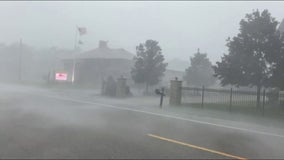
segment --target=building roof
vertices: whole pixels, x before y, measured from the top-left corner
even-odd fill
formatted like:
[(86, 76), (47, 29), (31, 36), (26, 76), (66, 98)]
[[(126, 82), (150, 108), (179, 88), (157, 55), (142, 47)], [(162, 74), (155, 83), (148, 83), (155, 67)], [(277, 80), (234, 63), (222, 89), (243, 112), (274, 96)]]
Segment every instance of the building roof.
[(81, 59), (92, 59), (96, 58), (111, 59), (127, 59), (132, 60), (134, 56), (133, 54), (123, 49), (119, 49), (101, 48), (97, 48), (77, 55), (76, 58)]
[[(100, 41), (99, 44), (98, 48), (88, 51), (75, 55), (75, 58), (78, 59), (123, 59), (132, 60), (134, 56), (135, 55), (131, 53), (122, 48), (116, 49), (109, 48), (106, 41)], [(70, 57), (66, 59), (70, 59), (73, 57)]]

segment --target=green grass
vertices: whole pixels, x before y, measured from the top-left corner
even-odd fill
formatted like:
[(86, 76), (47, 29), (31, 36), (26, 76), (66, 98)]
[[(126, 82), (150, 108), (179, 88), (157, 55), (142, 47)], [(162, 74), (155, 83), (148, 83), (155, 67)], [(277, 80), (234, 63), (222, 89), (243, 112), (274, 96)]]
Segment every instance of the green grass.
[(208, 110), (215, 110), (226, 111), (234, 113), (239, 113), (253, 115), (262, 115), (276, 117), (283, 117), (284, 119), (284, 107), (279, 106), (275, 105), (265, 104), (264, 109), (261, 103), (261, 105), (258, 109), (256, 106), (256, 103), (254, 102), (250, 102), (252, 103), (246, 103), (232, 104), (231, 109), (230, 106), (228, 103), (204, 103), (202, 108), (201, 103), (187, 103), (182, 105), (196, 108), (201, 108)]
[[(228, 103), (205, 103), (204, 102), (203, 107), (210, 108), (230, 109), (230, 104)], [(231, 108), (238, 108), (247, 109), (256, 108), (256, 104), (254, 103), (243, 103), (245, 104), (238, 103), (240, 104), (232, 104)], [(186, 105), (189, 105), (197, 107), (202, 107), (202, 104), (200, 103), (186, 103)]]

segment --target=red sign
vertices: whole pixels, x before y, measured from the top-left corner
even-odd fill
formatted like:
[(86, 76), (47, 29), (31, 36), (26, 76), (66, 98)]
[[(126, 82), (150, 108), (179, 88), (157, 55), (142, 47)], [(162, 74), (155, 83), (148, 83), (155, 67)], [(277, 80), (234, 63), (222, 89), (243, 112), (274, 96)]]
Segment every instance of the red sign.
[(55, 78), (56, 80), (65, 81), (67, 80), (67, 73), (56, 73)]

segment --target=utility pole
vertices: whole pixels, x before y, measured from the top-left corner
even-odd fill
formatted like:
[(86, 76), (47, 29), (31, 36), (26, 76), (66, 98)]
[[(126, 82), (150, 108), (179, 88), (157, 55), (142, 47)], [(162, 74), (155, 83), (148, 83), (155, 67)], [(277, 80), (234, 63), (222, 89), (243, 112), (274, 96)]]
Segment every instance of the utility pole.
[(22, 79), (22, 39), (20, 39), (19, 50), (19, 55), (18, 70), (18, 80), (21, 81)]

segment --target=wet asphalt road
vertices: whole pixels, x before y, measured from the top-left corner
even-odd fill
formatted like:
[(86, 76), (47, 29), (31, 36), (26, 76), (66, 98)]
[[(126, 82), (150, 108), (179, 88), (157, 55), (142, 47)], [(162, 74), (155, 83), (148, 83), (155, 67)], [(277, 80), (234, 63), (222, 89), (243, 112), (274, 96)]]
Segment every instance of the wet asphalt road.
[[(284, 138), (265, 135), (202, 124), (145, 113), (122, 109), (116, 108), (106, 107), (103, 105), (74, 101), (66, 100), (52, 92), (37, 88), (30, 89), (18, 87), (10, 87), (2, 86), (0, 94), (0, 158), (73, 158), (77, 159), (96, 158), (118, 158), (122, 159), (129, 158), (136, 158), (143, 159), (148, 158), (163, 159), (167, 158), (174, 159), (186, 158), (187, 159), (210, 159), (233, 159), (229, 156), (236, 156), (236, 158), (246, 158), (251, 159), (284, 158), (283, 147), (284, 149)], [(155, 135), (156, 137), (148, 135)]]

